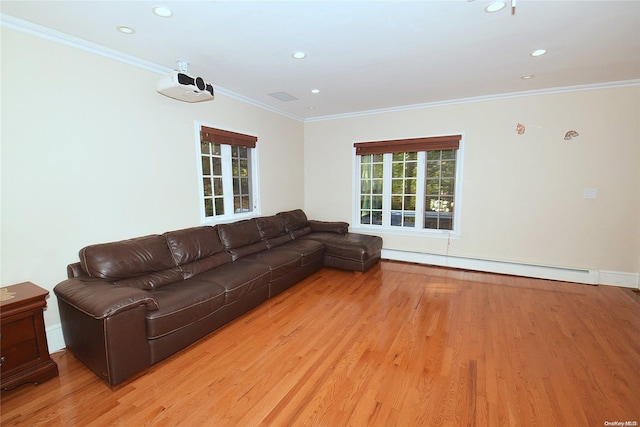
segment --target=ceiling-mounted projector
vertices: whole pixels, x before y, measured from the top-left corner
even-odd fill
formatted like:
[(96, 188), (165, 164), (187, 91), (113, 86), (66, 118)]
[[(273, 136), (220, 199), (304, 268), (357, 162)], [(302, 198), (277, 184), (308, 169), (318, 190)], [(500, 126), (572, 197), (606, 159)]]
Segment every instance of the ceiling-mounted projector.
[(200, 77), (193, 77), (182, 71), (175, 71), (157, 81), (157, 91), (166, 96), (186, 102), (200, 102), (214, 99), (214, 91), (212, 85), (206, 82)]

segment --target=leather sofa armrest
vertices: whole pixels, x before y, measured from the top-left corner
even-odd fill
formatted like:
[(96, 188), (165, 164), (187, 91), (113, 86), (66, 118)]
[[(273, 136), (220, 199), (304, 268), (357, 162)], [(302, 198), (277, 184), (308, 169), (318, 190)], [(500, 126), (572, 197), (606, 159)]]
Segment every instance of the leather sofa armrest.
[(150, 312), (158, 309), (158, 304), (150, 292), (137, 288), (114, 285), (104, 280), (92, 278), (75, 278), (63, 281), (54, 287), (54, 292), (56, 296), (85, 314), (96, 319), (102, 319), (144, 304)]
[(345, 234), (348, 232), (349, 224), (345, 222), (337, 221), (325, 221), (309, 220), (309, 225), (313, 232), (332, 232), (341, 234)]

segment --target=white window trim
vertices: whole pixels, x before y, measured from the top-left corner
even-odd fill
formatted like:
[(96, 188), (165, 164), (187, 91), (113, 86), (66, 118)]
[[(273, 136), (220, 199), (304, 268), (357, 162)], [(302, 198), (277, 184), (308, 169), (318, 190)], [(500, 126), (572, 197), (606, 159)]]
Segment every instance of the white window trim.
[[(261, 211), (259, 178), (259, 144), (252, 148), (253, 152), (251, 160), (251, 184), (253, 192), (252, 196), (253, 202), (253, 212), (236, 214), (235, 213), (211, 217), (205, 217), (204, 199), (203, 196), (204, 190), (202, 176), (203, 176), (201, 156), (201, 145), (200, 133), (202, 126), (258, 137), (258, 135), (244, 130), (234, 129), (210, 123), (195, 121), (195, 137), (196, 159), (198, 187), (198, 203), (200, 214), (201, 224), (206, 225), (212, 225), (231, 222), (261, 216)], [(224, 188), (232, 188), (231, 174), (223, 174), (223, 184)], [(225, 212), (233, 212), (232, 203), (229, 207), (229, 198), (225, 198)]]
[[(351, 229), (355, 232), (366, 232), (386, 234), (420, 236), (437, 238), (460, 239), (461, 232), (462, 203), (465, 134), (461, 132), (452, 132), (451, 134), (461, 135), (456, 157), (456, 182), (455, 186), (456, 206), (453, 230), (438, 230), (422, 228), (422, 220), (416, 219), (416, 227), (403, 227), (387, 225), (360, 224), (360, 185), (361, 169), (360, 156), (356, 155), (356, 147), (352, 148), (352, 193), (353, 197)], [(383, 184), (383, 190), (385, 197), (383, 201), (383, 214), (389, 219), (391, 198), (386, 196), (391, 194), (391, 180), (387, 179)], [(422, 196), (417, 199), (424, 198), (424, 182), (417, 182), (417, 194)], [(424, 155), (419, 156), (420, 161), (418, 167), (424, 169)], [(385, 171), (391, 165), (385, 161)], [(424, 200), (417, 207), (421, 205), (424, 210)], [(411, 139), (410, 136), (404, 139)], [(436, 137), (441, 135), (432, 135)]]

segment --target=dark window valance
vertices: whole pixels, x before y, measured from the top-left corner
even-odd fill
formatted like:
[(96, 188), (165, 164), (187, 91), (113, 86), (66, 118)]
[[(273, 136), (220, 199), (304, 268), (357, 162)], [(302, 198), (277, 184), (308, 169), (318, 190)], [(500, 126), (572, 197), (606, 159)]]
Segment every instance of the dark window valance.
[(367, 142), (358, 142), (354, 143), (357, 155), (390, 153), (428, 151), (443, 150), (455, 150), (459, 148), (459, 142), (461, 139), (461, 135), (448, 135), (450, 136), (429, 137), (408, 139), (390, 140)]
[(251, 148), (256, 148), (257, 137), (209, 127), (203, 126), (202, 125), (200, 133), (201, 141), (209, 142), (219, 144), (226, 144), (234, 146), (241, 146)]

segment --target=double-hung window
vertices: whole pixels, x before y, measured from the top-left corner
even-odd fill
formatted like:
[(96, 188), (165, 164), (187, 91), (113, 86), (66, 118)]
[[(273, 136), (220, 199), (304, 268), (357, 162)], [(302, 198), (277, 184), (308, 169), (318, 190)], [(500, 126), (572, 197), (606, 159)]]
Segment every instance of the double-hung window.
[(255, 181), (257, 174), (255, 149), (257, 137), (205, 126), (201, 126), (199, 134), (201, 190), (201, 211), (204, 222), (215, 222), (220, 220), (235, 219), (256, 214), (257, 206), (257, 186)]
[(355, 143), (356, 195), (354, 210), (355, 222), (362, 227), (395, 229), (404, 231), (417, 230), (444, 232), (457, 234), (459, 227), (459, 211), (461, 188), (461, 135), (433, 137)]

